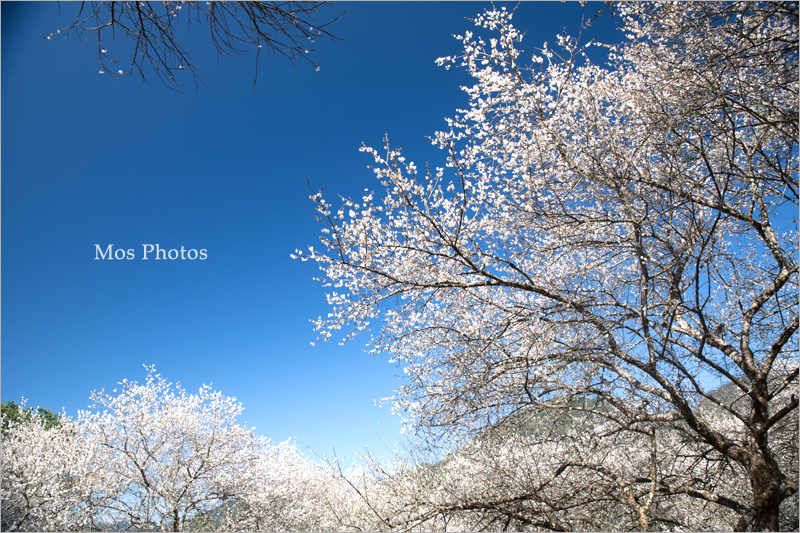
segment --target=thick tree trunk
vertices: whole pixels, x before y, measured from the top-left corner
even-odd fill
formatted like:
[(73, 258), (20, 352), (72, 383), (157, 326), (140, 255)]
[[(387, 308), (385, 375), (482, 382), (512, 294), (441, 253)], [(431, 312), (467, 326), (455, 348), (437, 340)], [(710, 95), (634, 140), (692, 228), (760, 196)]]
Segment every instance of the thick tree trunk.
[(779, 510), (780, 504), (784, 497), (783, 490), (783, 476), (779, 466), (769, 451), (768, 439), (769, 433), (760, 429), (765, 427), (769, 418), (769, 402), (767, 379), (754, 379), (751, 409), (751, 420), (758, 432), (750, 436), (748, 460), (745, 466), (750, 478), (750, 483), (753, 494), (753, 512), (750, 518), (751, 523), (749, 529), (756, 531), (779, 531)]
[(779, 507), (782, 500), (782, 490), (781, 475), (776, 465), (772, 464), (761, 456), (756, 456), (750, 469), (751, 486), (753, 491), (755, 506), (753, 520), (751, 529), (755, 531), (779, 531)]
[(756, 514), (754, 521), (753, 528), (754, 531), (779, 531), (779, 514), (778, 509), (780, 501), (775, 501), (774, 504), (770, 501), (770, 505), (764, 508)]
[[(755, 531), (779, 531), (779, 507), (782, 500), (782, 477), (780, 468), (769, 452), (767, 431), (760, 434), (751, 435), (749, 445), (749, 464), (745, 465), (749, 475), (754, 501), (754, 506), (751, 529)], [(752, 381), (751, 420), (753, 424), (759, 431), (766, 425), (769, 418), (769, 399), (767, 378), (758, 375)]]

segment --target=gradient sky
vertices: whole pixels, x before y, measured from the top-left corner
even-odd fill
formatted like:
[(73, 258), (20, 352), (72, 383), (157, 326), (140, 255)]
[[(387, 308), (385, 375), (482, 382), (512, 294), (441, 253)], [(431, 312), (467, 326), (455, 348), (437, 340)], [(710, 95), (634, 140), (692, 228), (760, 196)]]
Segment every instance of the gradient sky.
[[(134, 76), (114, 80), (98, 73), (96, 50), (73, 37), (43, 38), (74, 20), (77, 2), (2, 2), (2, 401), (22, 399), (73, 416), (88, 405), (91, 389), (113, 389), (122, 378), (144, 381), (143, 364), (155, 364), (160, 374), (194, 392), (204, 382), (244, 403), (244, 420), (275, 442), (293, 437), (302, 450), (353, 460), (365, 445), (379, 454), (400, 437), (400, 422), (387, 406), (377, 408), (373, 400), (392, 395), (400, 371), (384, 357), (365, 354), (365, 336), (340, 347), (336, 342), (310, 345), (317, 337), (309, 320), (328, 312), (316, 265), (290, 259), (293, 250), (317, 244), (318, 229), (306, 179), (336, 205), (336, 195), (355, 196), (378, 185), (368, 167), (371, 157), (358, 151), (362, 143), (379, 148), (385, 135), (418, 165), (444, 166), (444, 156), (426, 139), (467, 103), (459, 86), (470, 82), (463, 71), (436, 67), (435, 58), (461, 52), (452, 34), (474, 29), (468, 20), (491, 4), (479, 2), (340, 2), (332, 10), (346, 14), (329, 29), (345, 42), (318, 41), (314, 59), (321, 69), (262, 56), (254, 92), (254, 55), (217, 60), (199, 25), (192, 26), (190, 51), (208, 88), (187, 83), (182, 94)], [(577, 35), (583, 18), (591, 18), (603, 4), (531, 2), (518, 6), (513, 24), (527, 33), (521, 48), (531, 51), (563, 30)], [(142, 243), (158, 243), (164, 248), (207, 249), (206, 261), (140, 261)], [(135, 250), (134, 261), (95, 261), (95, 244)], [(615, 22), (605, 15), (590, 31), (609, 33)]]

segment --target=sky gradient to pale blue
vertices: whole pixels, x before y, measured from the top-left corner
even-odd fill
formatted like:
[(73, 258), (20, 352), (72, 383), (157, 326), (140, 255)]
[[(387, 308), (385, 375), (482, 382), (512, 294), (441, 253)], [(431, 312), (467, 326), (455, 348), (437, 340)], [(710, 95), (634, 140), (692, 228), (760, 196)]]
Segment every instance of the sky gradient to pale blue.
[[(329, 29), (345, 42), (318, 41), (314, 59), (321, 69), (262, 56), (254, 91), (254, 55), (217, 60), (199, 25), (192, 26), (192, 54), (209, 89), (188, 81), (182, 94), (165, 88), (155, 79), (147, 86), (136, 75), (115, 80), (98, 72), (96, 49), (72, 37), (43, 38), (73, 21), (78, 3), (2, 2), (2, 401), (21, 400), (72, 415), (88, 406), (91, 389), (113, 389), (121, 379), (145, 380), (144, 364), (155, 364), (160, 374), (194, 392), (204, 382), (244, 403), (244, 420), (275, 442), (293, 438), (303, 450), (351, 460), (366, 446), (379, 453), (399, 438), (400, 422), (387, 406), (377, 408), (373, 400), (392, 395), (400, 372), (385, 358), (365, 354), (366, 336), (340, 347), (336, 342), (310, 345), (317, 337), (309, 320), (328, 312), (316, 265), (291, 260), (290, 253), (318, 243), (319, 230), (306, 179), (330, 200), (376, 188), (368, 155), (358, 152), (362, 143), (380, 148), (384, 135), (418, 165), (443, 166), (444, 158), (426, 139), (467, 103), (459, 86), (470, 82), (463, 71), (436, 67), (435, 58), (459, 53), (459, 44), (451, 35), (473, 29), (469, 20), (491, 4), (479, 2), (341, 2), (331, 9), (346, 14)], [(522, 48), (531, 51), (563, 30), (574, 35), (602, 4), (531, 2), (518, 5), (513, 23), (527, 33)], [(207, 249), (207, 260), (141, 261), (143, 243), (159, 243), (162, 248)], [(136, 260), (95, 261), (95, 244), (135, 250)], [(605, 16), (591, 31), (609, 31), (615, 22)]]

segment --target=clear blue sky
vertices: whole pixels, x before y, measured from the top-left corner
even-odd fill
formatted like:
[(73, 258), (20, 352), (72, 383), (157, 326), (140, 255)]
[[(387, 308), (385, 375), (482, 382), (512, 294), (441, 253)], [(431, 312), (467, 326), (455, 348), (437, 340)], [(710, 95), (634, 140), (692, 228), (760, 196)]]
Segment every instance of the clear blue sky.
[[(337, 3), (334, 10), (347, 12), (330, 30), (346, 42), (318, 41), (314, 58), (321, 70), (262, 57), (257, 88), (253, 90), (254, 56), (217, 60), (200, 26), (193, 26), (191, 52), (209, 89), (188, 83), (180, 94), (153, 81), (150, 87), (134, 76), (115, 80), (98, 73), (96, 50), (73, 38), (43, 38), (72, 22), (78, 3), (2, 2), (2, 401), (21, 400), (72, 415), (88, 406), (91, 389), (111, 389), (124, 378), (144, 380), (143, 364), (155, 364), (162, 375), (194, 392), (204, 382), (245, 404), (244, 420), (275, 442), (294, 437), (302, 449), (352, 460), (365, 445), (379, 453), (399, 438), (400, 422), (387, 405), (378, 409), (373, 400), (393, 394), (400, 371), (384, 359), (364, 354), (365, 337), (341, 347), (334, 342), (310, 346), (317, 337), (309, 320), (328, 312), (316, 265), (291, 260), (290, 252), (317, 243), (318, 229), (306, 182), (324, 189), (329, 200), (376, 187), (368, 156), (357, 151), (362, 143), (380, 148), (384, 134), (414, 162), (443, 166), (444, 157), (426, 140), (467, 100), (458, 85), (469, 82), (463, 71), (436, 67), (435, 58), (461, 52), (452, 34), (474, 29), (468, 20), (490, 4), (479, 2)], [(531, 51), (563, 29), (577, 35), (582, 17), (591, 18), (602, 4), (531, 2), (518, 6), (514, 25), (527, 32), (523, 47)], [(164, 248), (206, 248), (206, 261), (140, 261), (142, 243), (158, 243)], [(95, 261), (95, 244), (136, 250), (134, 261)], [(592, 31), (607, 31), (615, 22), (606, 16)]]

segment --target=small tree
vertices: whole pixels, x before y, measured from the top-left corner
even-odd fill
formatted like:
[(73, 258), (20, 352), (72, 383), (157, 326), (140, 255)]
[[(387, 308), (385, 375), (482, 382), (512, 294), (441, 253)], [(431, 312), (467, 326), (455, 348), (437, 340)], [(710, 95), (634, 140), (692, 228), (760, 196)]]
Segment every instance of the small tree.
[[(258, 76), (258, 64), (262, 50), (268, 52), (270, 56), (282, 56), (295, 65), (299, 58), (319, 69), (310, 56), (318, 38), (339, 39), (328, 32), (328, 27), (340, 17), (318, 21), (320, 8), (330, 2), (196, 2), (162, 1), (158, 2), (81, 2), (73, 24), (50, 35), (48, 39), (62, 33), (75, 33), (82, 42), (96, 44), (101, 73), (115, 77), (137, 73), (146, 81), (151, 71), (167, 87), (178, 88), (185, 73), (190, 73), (196, 86), (200, 81), (194, 59), (185, 47), (181, 34), (181, 26), (188, 30), (192, 23), (206, 24), (218, 56), (227, 57), (255, 52), (255, 67), (254, 86)], [(125, 67), (120, 57), (120, 46), (131, 46), (129, 65)], [(115, 39), (125, 36), (126, 45)]]
[(19, 408), (27, 415), (6, 418), (6, 414), (14, 409), (4, 409), (3, 413), (1, 514), (3, 531), (66, 531), (99, 529), (93, 518), (93, 504), (102, 500), (105, 489), (109, 484), (103, 452), (81, 437), (80, 427), (68, 419), (62, 419), (53, 426), (51, 417), (34, 414), (23, 403)]
[[(430, 435), (470, 435), (531, 409), (578, 410), (601, 416), (615, 428), (607, 434), (644, 434), (670, 425), (702, 449), (702, 456), (733, 466), (750, 490), (731, 493), (711, 475), (696, 475), (691, 496), (737, 513), (736, 529), (777, 530), (782, 501), (797, 492), (797, 454), (790, 465), (781, 460), (782, 440), (774, 438), (779, 425), (796, 426), (798, 400), (797, 163), (798, 33), (797, 3), (731, 3), (616, 4), (627, 41), (608, 49), (608, 67), (593, 64), (575, 40), (559, 36), (559, 53), (544, 45), (529, 68), (520, 62), (520, 37), (507, 10), (492, 10), (476, 18), (476, 27), (495, 32), (487, 41), (468, 32), (463, 35), (464, 55), (439, 59), (441, 65), (465, 67), (477, 82), (466, 90), (471, 102), (434, 140), (447, 154), (447, 167), (423, 172), (387, 144), (385, 153), (364, 147), (376, 162), (374, 172), (385, 189), (377, 202), (372, 191), (336, 210), (319, 194), (315, 194), (327, 252), (301, 253), (321, 265), (332, 313), (316, 323), (324, 338), (351, 324), (352, 337), (380, 318), (383, 329), (372, 341), (374, 351), (389, 352), (409, 376), (394, 401), (409, 423)], [(641, 474), (636, 483), (659, 485), (664, 478)], [(723, 398), (713, 392), (724, 383), (736, 390)], [(710, 404), (725, 412), (725, 418), (702, 406)]]
[(135, 529), (154, 529), (180, 531), (227, 502), (233, 502), (247, 492), (254, 480), (254, 466), (266, 443), (247, 427), (239, 425), (236, 420), (244, 408), (234, 399), (203, 385), (196, 394), (188, 394), (180, 385), (167, 382), (150, 366), (145, 384), (123, 380), (119, 394), (109, 395), (97, 390), (91, 395), (100, 412), (81, 411), (78, 420), (87, 441), (106, 451), (106, 471), (115, 484), (108, 489), (115, 495), (100, 506), (106, 524), (125, 523)]

